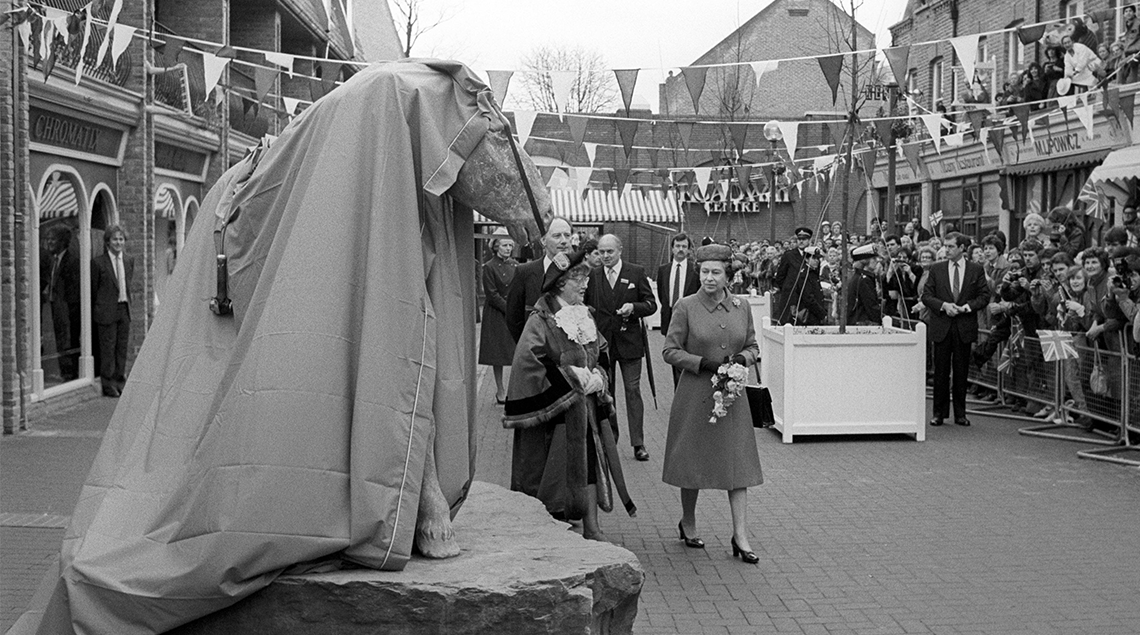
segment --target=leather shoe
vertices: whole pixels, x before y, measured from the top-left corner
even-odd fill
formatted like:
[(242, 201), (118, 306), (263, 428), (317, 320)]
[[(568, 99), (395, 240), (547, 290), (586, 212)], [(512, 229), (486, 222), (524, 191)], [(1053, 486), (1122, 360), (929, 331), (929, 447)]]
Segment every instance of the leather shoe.
[(644, 462), (649, 460), (649, 454), (646, 449), (642, 446), (637, 446), (634, 448), (634, 452), (636, 460)]
[(120, 390), (113, 386), (104, 386), (102, 390), (102, 395), (113, 398), (117, 398), (121, 396)]
[(936, 427), (944, 424), (944, 418), (940, 417), (935, 417), (930, 420), (929, 424)]
[(965, 417), (956, 417), (954, 423), (960, 426), (967, 427), (971, 425), (970, 421)]

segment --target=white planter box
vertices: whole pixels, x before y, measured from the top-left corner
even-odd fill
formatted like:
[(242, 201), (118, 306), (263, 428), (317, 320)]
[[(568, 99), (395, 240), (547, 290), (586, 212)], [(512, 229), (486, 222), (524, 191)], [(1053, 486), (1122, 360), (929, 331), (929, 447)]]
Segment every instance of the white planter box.
[(739, 294), (736, 296), (749, 303), (755, 327), (758, 331), (764, 322), (764, 318), (770, 318), (771, 312), (771, 293), (767, 292), (761, 295)]
[(848, 327), (848, 334), (838, 335), (838, 326), (816, 327), (771, 326), (770, 320), (765, 320), (758, 336), (761, 353), (761, 381), (771, 392), (776, 429), (781, 431), (783, 443), (791, 443), (796, 435), (827, 435), (900, 433), (913, 434), (918, 441), (925, 440), (925, 384), (926, 326), (920, 323), (915, 331), (893, 328), (886, 317), (883, 327)]

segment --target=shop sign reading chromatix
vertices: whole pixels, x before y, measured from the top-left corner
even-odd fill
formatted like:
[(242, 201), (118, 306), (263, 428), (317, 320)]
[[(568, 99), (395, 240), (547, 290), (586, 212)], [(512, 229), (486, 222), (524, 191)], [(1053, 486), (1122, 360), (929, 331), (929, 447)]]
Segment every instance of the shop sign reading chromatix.
[(33, 150), (82, 158), (102, 163), (121, 165), (125, 134), (122, 130), (56, 112), (32, 105), (29, 109), (30, 139)]

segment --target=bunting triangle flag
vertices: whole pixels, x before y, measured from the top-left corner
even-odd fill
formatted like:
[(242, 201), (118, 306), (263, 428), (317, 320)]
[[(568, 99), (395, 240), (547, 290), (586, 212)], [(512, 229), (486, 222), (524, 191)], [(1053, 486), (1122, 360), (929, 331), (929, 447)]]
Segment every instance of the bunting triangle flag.
[(1069, 110), (1075, 108), (1077, 104), (1077, 94), (1070, 94), (1068, 95), (1061, 95), (1057, 96), (1057, 102), (1059, 107), (1063, 110)]
[(568, 116), (566, 120), (570, 133), (571, 138), (575, 146), (583, 143), (589, 118), (578, 116)]
[(964, 78), (967, 84), (973, 81), (978, 50), (978, 46), (980, 34), (974, 33), (952, 38), (951, 37), (950, 42), (958, 57), (964, 71)]
[(833, 106), (837, 100), (837, 93), (841, 76), (844, 59), (844, 55), (840, 54), (822, 56), (817, 58), (818, 63), (833, 94)]
[(1130, 122), (1134, 120), (1135, 93), (1130, 93), (1130, 94), (1120, 96), (1120, 110), (1125, 121)]
[[(30, 21), (25, 21), (15, 26), (19, 36), (21, 44), (26, 52), (30, 55), (32, 48), (32, 25)], [(107, 38), (104, 38), (104, 45), (107, 41)]]
[(649, 156), (650, 164), (651, 168), (659, 168), (658, 159), (659, 151), (664, 148), (648, 148), (647, 151)]
[(571, 106), (570, 102), (571, 92), (577, 73), (574, 71), (564, 71), (556, 70), (549, 72), (553, 96), (555, 103), (555, 108), (557, 112), (562, 113), (568, 112)]
[(821, 173), (829, 167), (835, 160), (838, 155), (822, 155), (814, 158), (812, 169), (817, 173)]
[(630, 156), (638, 127), (639, 121), (635, 119), (617, 119), (613, 122), (622, 141), (623, 149), (627, 158)]
[(742, 157), (744, 153), (745, 145), (748, 129), (748, 124), (727, 124), (737, 152), (737, 156)]
[(580, 191), (589, 186), (590, 180), (593, 170), (591, 167), (573, 167), (574, 175), (575, 187)]
[(1076, 116), (1085, 128), (1087, 139), (1093, 139), (1094, 124), (1093, 117), (1093, 105), (1088, 102), (1087, 93), (1082, 96), (1084, 104), (1074, 109)]
[[(694, 113), (699, 115), (699, 102), (704, 89), (708, 67), (687, 67), (682, 69), (682, 75), (683, 75), (694, 106)], [(686, 146), (688, 145), (686, 140)]]
[(872, 145), (860, 150), (857, 155), (868, 180), (872, 179), (876, 167), (878, 147)]
[(765, 73), (777, 70), (778, 66), (778, 61), (755, 61), (749, 63), (754, 73), (755, 85), (759, 88), (760, 80)]
[(676, 125), (683, 147), (687, 149), (689, 147), (689, 143), (694, 125), (694, 122), (687, 122), (677, 121)]
[(942, 138), (948, 147), (961, 147), (965, 142), (964, 133), (960, 132), (946, 135)]
[(776, 122), (782, 134), (782, 138), (789, 154), (789, 160), (794, 160), (798, 144), (798, 140), (799, 122)]
[(614, 168), (612, 173), (616, 186), (618, 198), (621, 198), (625, 190), (626, 183), (627, 183), (630, 171), (629, 168)]
[(626, 115), (628, 118), (631, 105), (639, 69), (615, 69), (614, 72), (626, 111)]
[(202, 52), (205, 81), (205, 91), (207, 95), (218, 85), (222, 73), (230, 61), (228, 58), (221, 58), (208, 52)]
[[(325, 95), (324, 85), (319, 78), (309, 78), (310, 100), (316, 102)], [(218, 95), (220, 99), (223, 91), (219, 91)]]
[(992, 128), (988, 130), (988, 140), (994, 147), (1000, 158), (1003, 157), (1004, 140), (1005, 130), (1004, 128)]
[(909, 67), (909, 59), (910, 45), (883, 49), (883, 53), (886, 58), (894, 76), (896, 83), (900, 86), (905, 86)]
[(749, 191), (751, 187), (751, 174), (752, 166), (747, 164), (739, 164), (735, 167), (737, 175), (738, 183), (741, 191), (745, 196), (749, 196)]
[(1022, 140), (1024, 141), (1030, 132), (1029, 127), (1030, 106), (1025, 104), (1017, 104), (1012, 107), (1013, 114), (1017, 119), (1020, 126), (1021, 136)]
[(922, 164), (920, 148), (920, 144), (914, 143), (916, 144), (903, 144), (902, 147), (904, 155), (913, 172), (917, 177), (920, 173)]
[(254, 87), (258, 106), (263, 103), (266, 96), (273, 87), (279, 72), (273, 69), (260, 67), (254, 67)]
[(282, 97), (283, 104), (286, 112), (289, 116), (294, 116), (300, 103), (299, 99), (283, 96)]
[(942, 148), (940, 142), (942, 135), (942, 115), (938, 113), (919, 114), (919, 117), (924, 123), (932, 139), (933, 144), (936, 150), (940, 153)]
[(599, 144), (588, 142), (584, 142), (583, 146), (587, 154), (588, 159), (591, 167), (595, 164), (596, 153), (597, 145)]
[(78, 59), (75, 69), (75, 85), (79, 85), (81, 81), (84, 70), (86, 55), (90, 39), (92, 19), (91, 9), (92, 5), (89, 2), (83, 9), (85, 13), (82, 36), (82, 40), (79, 51)]
[(693, 171), (698, 189), (698, 197), (703, 200), (711, 178), (711, 168), (705, 167), (695, 167)]
[(967, 112), (967, 117), (972, 128), (976, 131), (980, 132), (985, 126), (988, 112), (981, 109), (974, 109)]
[(539, 165), (538, 167), (542, 181), (545, 184), (549, 187), (555, 171), (556, 167), (552, 165)]
[(877, 136), (884, 146), (887, 146), (893, 143), (893, 139), (891, 137), (891, 133), (893, 121), (889, 119), (879, 119), (874, 122)]
[(1102, 108), (1105, 112), (1114, 116), (1118, 115), (1120, 110), (1120, 91), (1118, 87), (1113, 86), (1105, 89)]
[(293, 75), (294, 56), (286, 53), (274, 52), (268, 51), (264, 53), (266, 61), (284, 69), (289, 75), (291, 78)]
[(509, 84), (514, 72), (513, 70), (487, 70), (489, 84), (497, 104), (502, 108), (507, 96)]
[(130, 45), (137, 28), (126, 25), (116, 24), (114, 28), (114, 35), (110, 50), (113, 64), (117, 65), (120, 58)]
[(1017, 29), (1017, 35), (1022, 45), (1029, 45), (1041, 40), (1045, 33), (1046, 29), (1046, 24), (1043, 23), (1035, 25)]
[(531, 133), (532, 128), (537, 115), (536, 111), (528, 110), (517, 110), (515, 113), (515, 132), (518, 139), (518, 144), (520, 147), (524, 146)]

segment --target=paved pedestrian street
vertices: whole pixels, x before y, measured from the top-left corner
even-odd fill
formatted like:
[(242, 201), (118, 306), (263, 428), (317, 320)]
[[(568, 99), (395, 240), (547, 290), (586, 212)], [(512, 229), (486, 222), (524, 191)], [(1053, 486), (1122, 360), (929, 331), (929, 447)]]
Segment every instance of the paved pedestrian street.
[[(686, 549), (678, 539), (679, 490), (661, 483), (661, 462), (672, 392), (670, 371), (655, 353), (658, 409), (654, 410), (646, 381), (646, 432), (650, 462), (636, 462), (622, 432), (623, 467), (639, 510), (636, 519), (619, 510), (600, 517), (608, 538), (636, 553), (647, 573), (635, 633), (974, 634), (1140, 634), (1140, 570), (1133, 561), (1140, 529), (1140, 469), (1077, 458), (1083, 444), (1018, 435), (1019, 421), (974, 415), (971, 428), (948, 425), (928, 430), (927, 441), (919, 443), (906, 436), (801, 438), (785, 446), (774, 431), (756, 431), (766, 482), (749, 493), (751, 541), (761, 561), (754, 567), (731, 557), (729, 508), (724, 492), (703, 492), (698, 504), (698, 534), (707, 544), (706, 550)], [(23, 610), (55, 551), (113, 406), (112, 400), (101, 400), (58, 415), (29, 434), (0, 438), (0, 462), (5, 488), (0, 497), (0, 630), (6, 630)], [(511, 432), (501, 429), (491, 378), (480, 371), (478, 480), (508, 484)], [(837, 387), (819, 386), (819, 399), (836, 399)], [(662, 336), (650, 334), (650, 349), (661, 351)]]

